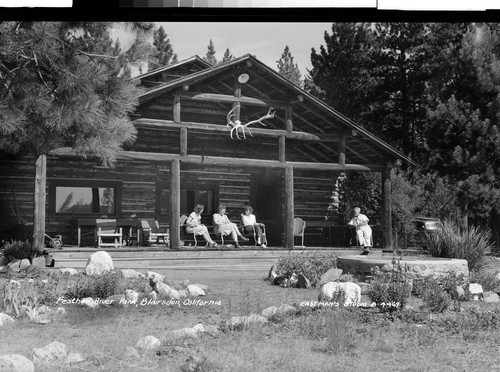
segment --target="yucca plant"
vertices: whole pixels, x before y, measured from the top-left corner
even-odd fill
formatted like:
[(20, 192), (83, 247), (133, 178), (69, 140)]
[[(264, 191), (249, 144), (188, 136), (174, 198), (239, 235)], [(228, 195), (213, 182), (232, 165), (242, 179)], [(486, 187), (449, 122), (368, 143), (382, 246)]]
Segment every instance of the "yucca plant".
[(444, 221), (443, 228), (436, 232), (427, 235), (426, 242), (430, 252), (433, 257), (438, 257), (466, 259), (470, 270), (472, 270), (481, 260), (485, 252), (493, 248), (491, 231), (483, 230), (473, 226), (464, 231), (460, 230), (459, 226), (451, 221)]

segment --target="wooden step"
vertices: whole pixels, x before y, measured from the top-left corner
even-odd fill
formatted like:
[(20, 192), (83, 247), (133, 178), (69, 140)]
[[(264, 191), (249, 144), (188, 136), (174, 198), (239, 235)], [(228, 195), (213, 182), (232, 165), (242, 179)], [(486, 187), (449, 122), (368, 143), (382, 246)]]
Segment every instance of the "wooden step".
[[(273, 265), (278, 263), (280, 257), (288, 255), (289, 253), (296, 254), (302, 253), (323, 255), (331, 253), (337, 255), (348, 255), (357, 254), (359, 250), (354, 251), (350, 249), (338, 250), (313, 249), (305, 250), (289, 250), (281, 248), (257, 249), (209, 250), (200, 250), (194, 249), (178, 251), (151, 248), (147, 250), (111, 249), (107, 250), (113, 260), (114, 266), (119, 269), (197, 269), (220, 270), (267, 270)], [(60, 268), (65, 267), (84, 268), (89, 258), (97, 249), (88, 249), (80, 248), (78, 249), (55, 251), (51, 252), (54, 259), (54, 268)]]

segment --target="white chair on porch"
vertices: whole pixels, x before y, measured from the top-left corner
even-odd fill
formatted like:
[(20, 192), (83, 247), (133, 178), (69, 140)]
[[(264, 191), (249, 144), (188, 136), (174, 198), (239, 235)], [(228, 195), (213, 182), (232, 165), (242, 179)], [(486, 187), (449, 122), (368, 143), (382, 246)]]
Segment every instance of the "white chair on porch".
[(121, 247), (123, 244), (122, 227), (118, 228), (117, 225), (116, 220), (112, 219), (96, 219), (96, 239), (98, 247)]
[(147, 220), (141, 220), (141, 227), (145, 236), (147, 236), (148, 243), (151, 245), (152, 243), (159, 244), (161, 239), (168, 248), (170, 243), (169, 240), (170, 236), (169, 235), (169, 229), (164, 226), (160, 226), (157, 220), (153, 219)]

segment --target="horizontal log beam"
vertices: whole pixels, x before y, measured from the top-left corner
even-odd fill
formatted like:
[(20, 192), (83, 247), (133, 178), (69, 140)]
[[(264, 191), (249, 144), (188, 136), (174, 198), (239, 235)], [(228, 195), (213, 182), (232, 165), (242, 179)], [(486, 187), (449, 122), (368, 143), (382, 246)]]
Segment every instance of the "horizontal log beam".
[(198, 93), (195, 92), (191, 93), (182, 93), (180, 98), (185, 98), (194, 100), (198, 100), (212, 102), (225, 102), (230, 103), (237, 102), (244, 103), (250, 105), (266, 107), (282, 107), (288, 105), (288, 103), (284, 101), (280, 101), (265, 99), (259, 99), (251, 97), (241, 96), (243, 97), (237, 97), (233, 95), (229, 95), (214, 93)]
[[(283, 169), (288, 166), (302, 170), (331, 171), (381, 171), (385, 165), (375, 164), (366, 165), (352, 164), (341, 165), (336, 163), (283, 162), (271, 160), (252, 159), (244, 158), (233, 158), (209, 156), (191, 155), (184, 157), (177, 154), (125, 151), (120, 151), (117, 155), (117, 160), (142, 160), (150, 162), (169, 162), (173, 160), (178, 160), (182, 163), (195, 164), (214, 166), (224, 166), (253, 167)], [(60, 156), (78, 156), (70, 147), (60, 148), (51, 151), (51, 155)]]
[[(137, 127), (160, 130), (166, 128), (180, 128), (184, 127), (192, 129), (216, 132), (223, 132), (230, 133), (230, 129), (225, 125), (212, 124), (189, 122), (178, 122), (178, 123), (168, 120), (140, 118), (133, 121), (134, 125)], [(266, 137), (277, 138), (284, 136), (288, 139), (322, 142), (338, 142), (339, 138), (332, 135), (316, 134), (295, 131), (289, 132), (285, 130), (267, 129), (249, 127), (253, 135), (260, 137)]]

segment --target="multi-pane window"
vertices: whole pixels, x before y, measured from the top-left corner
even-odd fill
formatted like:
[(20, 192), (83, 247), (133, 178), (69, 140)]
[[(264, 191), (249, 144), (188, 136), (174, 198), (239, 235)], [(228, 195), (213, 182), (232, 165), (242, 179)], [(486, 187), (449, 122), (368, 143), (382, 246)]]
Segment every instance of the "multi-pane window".
[(60, 179), (51, 181), (50, 196), (51, 209), (53, 213), (60, 214), (91, 214), (108, 215), (112, 216), (120, 213), (121, 185), (121, 181), (93, 180)]
[(101, 188), (97, 187), (56, 187), (56, 213), (78, 213), (76, 214), (90, 213), (115, 214), (115, 189), (112, 187), (105, 187)]

